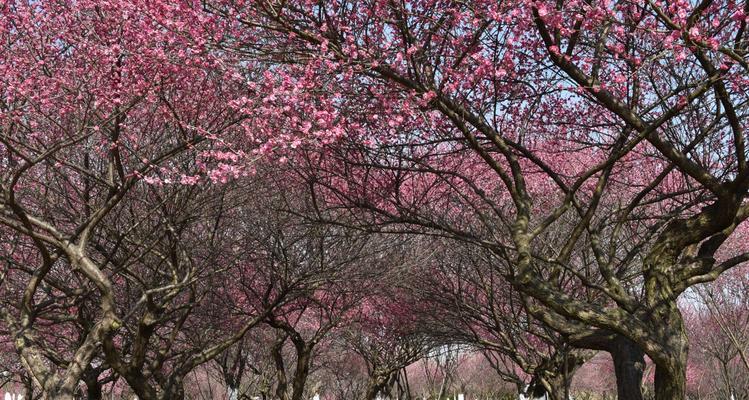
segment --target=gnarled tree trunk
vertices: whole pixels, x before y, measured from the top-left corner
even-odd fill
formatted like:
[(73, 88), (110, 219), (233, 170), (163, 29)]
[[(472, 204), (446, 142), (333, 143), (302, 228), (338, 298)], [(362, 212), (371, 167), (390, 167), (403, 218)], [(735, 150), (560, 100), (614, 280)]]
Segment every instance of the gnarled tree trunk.
[[(668, 328), (675, 330), (665, 341), (665, 350), (660, 354), (651, 356), (656, 364), (654, 385), (655, 387), (655, 400), (686, 399), (686, 371), (688, 352), (688, 339), (682, 324), (681, 326)], [(680, 314), (678, 319), (681, 320)]]
[(617, 400), (642, 400), (642, 381), (645, 367), (644, 354), (641, 348), (630, 340), (623, 337), (619, 336), (612, 341), (612, 345), (609, 351), (613, 360), (617, 386)]
[(309, 374), (312, 358), (312, 347), (305, 344), (299, 344), (295, 346), (297, 351), (297, 360), (292, 385), (292, 400), (303, 400), (304, 391)]

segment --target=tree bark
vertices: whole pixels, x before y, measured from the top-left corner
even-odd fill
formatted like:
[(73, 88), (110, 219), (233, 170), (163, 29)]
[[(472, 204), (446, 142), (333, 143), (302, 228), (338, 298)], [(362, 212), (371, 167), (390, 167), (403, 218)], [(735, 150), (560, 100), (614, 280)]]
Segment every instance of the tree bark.
[(387, 381), (387, 376), (378, 375), (380, 374), (371, 377), (365, 395), (365, 400), (376, 400), (377, 396), (383, 389), (386, 385)]
[(98, 380), (98, 375), (91, 374), (90, 376), (85, 375), (83, 380), (86, 386), (87, 392), (87, 400), (102, 400), (102, 390), (101, 385)]
[(684, 340), (683, 347), (684, 351), (675, 351), (669, 354), (668, 360), (660, 360), (656, 362), (655, 377), (654, 384), (655, 388), (655, 400), (677, 400), (686, 399), (686, 381), (687, 347), (686, 340)]
[(297, 361), (292, 384), (292, 400), (303, 400), (304, 391), (309, 374), (311, 359), (311, 354), (312, 350), (311, 346), (303, 345), (297, 347)]
[(647, 303), (653, 311), (650, 318), (651, 331), (642, 344), (646, 346), (645, 351), (655, 364), (655, 400), (677, 400), (686, 399), (686, 369), (689, 346), (684, 320), (676, 302), (676, 296), (671, 292), (671, 288), (668, 283), (668, 275), (663, 268), (646, 271), (646, 284), (649, 294), (646, 298)]
[(276, 369), (277, 380), (276, 395), (279, 400), (287, 400), (287, 381), (284, 361), (282, 351), (285, 338), (275, 344), (271, 351)]
[(613, 361), (617, 385), (617, 400), (641, 400), (643, 399), (641, 386), (645, 367), (644, 353), (641, 348), (627, 338), (619, 336), (613, 341), (612, 347), (610, 351)]
[(617, 389), (617, 399), (622, 400), (642, 400), (642, 382), (645, 365), (643, 348), (630, 339), (621, 335), (604, 330), (598, 330), (574, 337), (570, 343), (577, 347), (608, 352), (612, 357), (615, 373)]
[(374, 384), (370, 384), (367, 388), (365, 395), (365, 400), (374, 400), (378, 397), (377, 396), (381, 389), (381, 385)]
[(539, 381), (531, 388), (529, 388), (529, 392), (533, 398), (546, 398), (550, 400), (566, 400), (566, 384), (564, 378), (561, 376), (556, 376), (552, 378), (543, 378)]
[(686, 399), (686, 369), (683, 364), (675, 363), (669, 367), (661, 367), (656, 364), (655, 379), (655, 400), (677, 400)]

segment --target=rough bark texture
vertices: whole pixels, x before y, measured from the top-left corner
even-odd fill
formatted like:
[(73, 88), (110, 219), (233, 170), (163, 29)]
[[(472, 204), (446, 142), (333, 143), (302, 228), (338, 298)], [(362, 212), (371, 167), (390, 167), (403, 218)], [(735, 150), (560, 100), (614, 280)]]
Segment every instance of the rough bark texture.
[(667, 358), (656, 361), (655, 380), (655, 396), (656, 400), (677, 399), (686, 399), (686, 370), (688, 351), (688, 339), (682, 325), (679, 332), (674, 333), (668, 340), (668, 345)]
[(643, 399), (641, 386), (645, 367), (644, 352), (635, 344), (626, 338), (618, 337), (613, 343), (610, 353), (612, 357), (613, 361), (617, 385), (617, 400), (641, 400)]

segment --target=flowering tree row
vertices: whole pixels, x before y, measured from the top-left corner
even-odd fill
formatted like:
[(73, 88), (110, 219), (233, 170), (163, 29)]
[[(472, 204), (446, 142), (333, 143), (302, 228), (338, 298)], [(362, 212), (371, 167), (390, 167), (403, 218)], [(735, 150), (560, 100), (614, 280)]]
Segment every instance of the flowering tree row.
[[(598, 350), (611, 354), (619, 399), (640, 399), (648, 360), (652, 361), (655, 399), (686, 398), (690, 374), (689, 321), (680, 308), (681, 295), (695, 291), (743, 361), (745, 350), (721, 309), (728, 303), (696, 289), (749, 260), (744, 238), (749, 180), (746, 148), (749, 2), (580, 1), (280, 1), (9, 1), (0, 6), (0, 224), (2, 232), (2, 325), (28, 381), (48, 398), (73, 398), (83, 383), (91, 397), (112, 382), (123, 382), (142, 399), (184, 398), (184, 379), (210, 361), (219, 362), (225, 381), (236, 383), (247, 367), (242, 345), (255, 333), (268, 339), (276, 398), (302, 399), (321, 344), (345, 327), (360, 326), (362, 335), (344, 334), (335, 342), (359, 355), (368, 371), (367, 398), (401, 383), (402, 369), (432, 349), (468, 344), (482, 349), (500, 376), (525, 388), (565, 398), (575, 371)], [(449, 318), (445, 325), (426, 317), (435, 308)]]

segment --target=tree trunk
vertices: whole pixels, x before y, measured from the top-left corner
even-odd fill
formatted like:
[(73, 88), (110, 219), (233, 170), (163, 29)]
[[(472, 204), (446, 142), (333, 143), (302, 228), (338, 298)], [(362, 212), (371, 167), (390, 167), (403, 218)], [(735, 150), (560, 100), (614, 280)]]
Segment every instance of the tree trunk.
[(543, 385), (538, 385), (533, 392), (533, 396), (537, 398), (545, 398), (549, 400), (566, 400), (567, 385), (563, 376), (556, 376), (552, 379), (545, 379)]
[(282, 350), (284, 341), (281, 341), (275, 344), (271, 352), (274, 360), (274, 364), (276, 368), (277, 382), (276, 391), (276, 395), (279, 400), (286, 400), (288, 395), (287, 394), (287, 380), (285, 368), (285, 364), (283, 358)]
[(367, 386), (367, 391), (363, 398), (366, 400), (375, 400), (380, 392), (381, 392), (387, 381), (387, 377), (378, 376), (374, 376), (369, 379), (369, 383)]
[(645, 366), (644, 353), (641, 348), (630, 340), (621, 336), (617, 336), (610, 351), (613, 361), (617, 385), (617, 400), (643, 400), (641, 385)]
[(608, 352), (613, 359), (617, 388), (617, 399), (622, 400), (642, 400), (642, 381), (645, 366), (644, 357), (644, 352), (640, 346), (628, 338), (621, 335), (604, 330), (598, 330), (575, 338), (572, 345), (583, 348)]
[(371, 381), (367, 388), (365, 395), (365, 400), (375, 400), (385, 384), (380, 379), (376, 379)]
[(679, 400), (686, 399), (686, 373), (685, 362), (673, 362), (671, 366), (663, 367), (656, 364), (655, 377), (655, 400)]
[(680, 311), (674, 302), (669, 304), (666, 311), (659, 313), (662, 318), (657, 324), (656, 329), (660, 336), (658, 343), (660, 351), (648, 354), (655, 364), (655, 400), (677, 400), (686, 399), (686, 370), (689, 346), (686, 331)]
[(309, 374), (311, 359), (311, 354), (312, 350), (311, 346), (304, 345), (297, 348), (297, 361), (292, 384), (292, 400), (303, 400), (304, 391)]
[(96, 369), (88, 368), (83, 374), (81, 379), (86, 387), (86, 398), (89, 400), (102, 400), (102, 385), (99, 381), (99, 376), (100, 372)]
[(409, 380), (408, 381), (408, 376), (407, 369), (404, 367), (402, 371), (404, 382), (406, 398), (405, 400), (412, 400), (412, 398)]
[(89, 381), (90, 380), (85, 381), (87, 392), (87, 400), (102, 400), (102, 390), (101, 385), (98, 381), (98, 379), (93, 379), (95, 380)]

